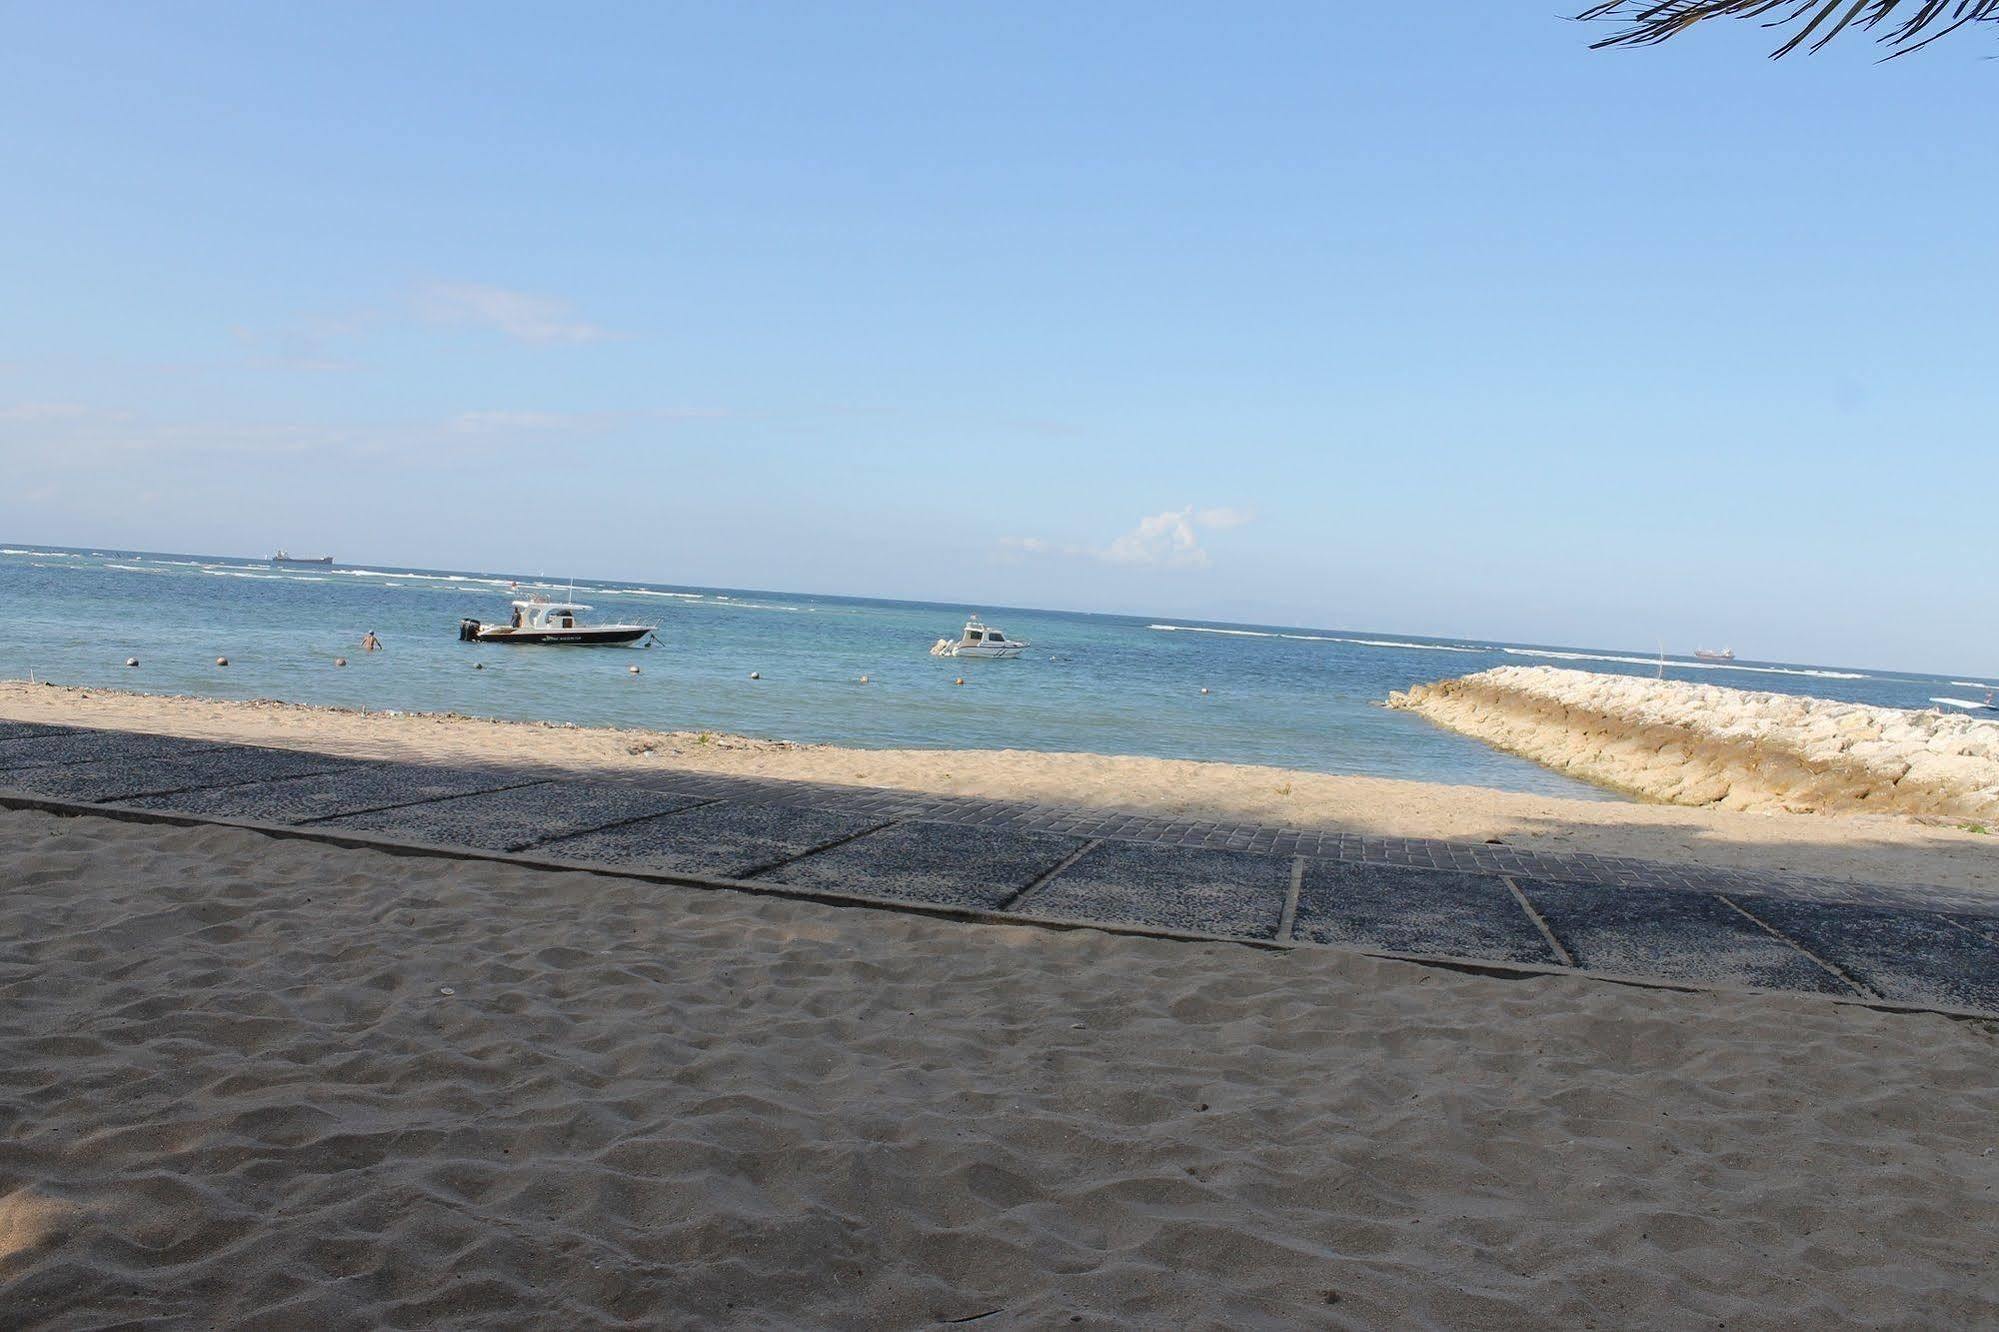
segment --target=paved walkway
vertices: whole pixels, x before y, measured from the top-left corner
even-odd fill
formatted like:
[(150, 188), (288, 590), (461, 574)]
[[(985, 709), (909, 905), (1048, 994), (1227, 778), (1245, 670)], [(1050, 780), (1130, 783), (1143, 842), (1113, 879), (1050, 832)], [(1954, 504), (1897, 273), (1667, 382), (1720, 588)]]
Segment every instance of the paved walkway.
[(236, 822), (401, 848), (419, 846), (680, 881), (734, 886), (976, 916), (1234, 939), (1271, 946), (1325, 945), (1514, 970), (1567, 970), (1686, 986), (1798, 991), (1916, 1007), (1999, 1014), (1999, 901), (1936, 887), (1857, 884), (1600, 857), (1546, 855), (1504, 846), (1291, 830), (670, 771), (605, 781), (526, 767), (439, 767), (128, 733), (0, 721), (0, 804), (111, 808), (131, 816)]

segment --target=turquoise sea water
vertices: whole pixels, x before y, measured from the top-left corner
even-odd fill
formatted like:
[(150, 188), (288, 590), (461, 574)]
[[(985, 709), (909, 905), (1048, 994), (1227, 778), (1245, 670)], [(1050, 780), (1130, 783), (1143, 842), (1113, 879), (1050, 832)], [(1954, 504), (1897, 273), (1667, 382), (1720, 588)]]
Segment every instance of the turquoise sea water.
[[(18, 547), (0, 548), (0, 610), (13, 630), (0, 638), (0, 676), (173, 693), (607, 725), (700, 730), (865, 747), (1017, 748), (1195, 758), (1584, 796), (1594, 789), (1379, 706), (1391, 689), (1504, 664), (1541, 663), (1649, 675), (1659, 666), (1639, 654), (1317, 629), (610, 582), (578, 582), (575, 597), (597, 607), (593, 620), (658, 623), (661, 646), (647, 649), (530, 648), (459, 643), (459, 618), (506, 619), (510, 580), (560, 596), (569, 589), (523, 575), (354, 566), (283, 566), (238, 558)], [(1723, 667), (1669, 659), (1668, 676), (1903, 707), (1925, 707), (1936, 695), (1981, 698), (1980, 681), (1743, 660)], [(929, 644), (958, 630), (969, 610), (1033, 646), (1022, 659), (1002, 662), (930, 658)], [(358, 640), (373, 628), (387, 651), (364, 655)]]

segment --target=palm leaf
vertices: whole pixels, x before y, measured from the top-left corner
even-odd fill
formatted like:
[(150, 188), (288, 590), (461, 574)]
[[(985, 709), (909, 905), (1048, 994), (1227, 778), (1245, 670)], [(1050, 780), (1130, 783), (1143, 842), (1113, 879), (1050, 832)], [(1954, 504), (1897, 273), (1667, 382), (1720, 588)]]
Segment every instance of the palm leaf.
[(1803, 46), (1817, 52), (1847, 30), (1875, 31), (1876, 40), (1891, 49), (1887, 58), (1907, 54), (1973, 23), (1999, 22), (1999, 0), (1603, 0), (1576, 16), (1582, 20), (1621, 24), (1620, 30), (1592, 44), (1595, 48), (1653, 45), (1664, 42), (1707, 20), (1722, 18), (1754, 19), (1772, 29), (1795, 29), (1771, 55), (1778, 58)]

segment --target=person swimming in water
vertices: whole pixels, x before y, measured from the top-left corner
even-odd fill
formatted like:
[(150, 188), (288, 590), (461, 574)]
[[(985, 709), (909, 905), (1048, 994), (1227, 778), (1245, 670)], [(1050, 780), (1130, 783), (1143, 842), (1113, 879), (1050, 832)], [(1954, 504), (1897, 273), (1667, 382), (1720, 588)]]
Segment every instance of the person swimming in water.
[(382, 650), (382, 644), (372, 629), (365, 633), (361, 643), (362, 650), (366, 652), (374, 652)]

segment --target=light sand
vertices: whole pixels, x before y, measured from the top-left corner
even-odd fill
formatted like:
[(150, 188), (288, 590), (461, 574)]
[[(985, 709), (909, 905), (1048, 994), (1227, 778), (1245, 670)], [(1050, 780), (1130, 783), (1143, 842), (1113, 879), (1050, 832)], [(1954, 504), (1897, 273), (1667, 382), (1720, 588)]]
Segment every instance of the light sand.
[(1306, 773), (1260, 766), (1030, 751), (862, 750), (725, 737), (582, 728), (428, 715), (393, 715), (273, 703), (241, 703), (0, 681), (0, 717), (140, 730), (377, 757), (443, 762), (511, 762), (544, 764), (609, 775), (677, 769), (850, 784), (1392, 836), (1501, 841), (1539, 851), (1617, 855), (1688, 864), (1799, 873), (1876, 882), (1931, 884), (1999, 892), (1999, 838), (1886, 814), (1839, 817), (1686, 808), (1630, 801), (1588, 801), (1446, 785)]
[(979, 1326), (1966, 1327), (1999, 1322), (1999, 1095), (1994, 1024), (1874, 1012), (1801, 996), (1690, 996), (1563, 977), (1505, 982), (1318, 950), (1290, 953), (946, 922), (726, 893), (345, 850), (217, 828), (169, 829), (11, 811), (0, 830), (0, 1324), (69, 1327), (154, 1318), (188, 1326), (919, 1327), (995, 1312)]

